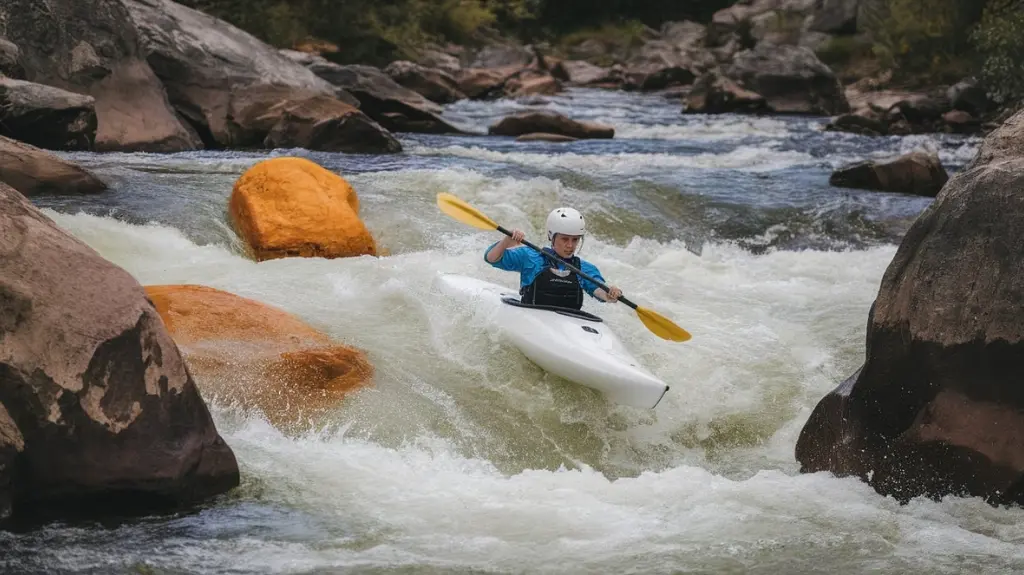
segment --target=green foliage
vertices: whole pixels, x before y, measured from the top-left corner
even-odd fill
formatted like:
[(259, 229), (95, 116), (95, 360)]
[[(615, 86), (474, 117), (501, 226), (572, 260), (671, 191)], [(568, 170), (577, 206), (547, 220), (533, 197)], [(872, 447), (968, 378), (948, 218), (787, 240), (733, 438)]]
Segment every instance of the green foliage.
[(983, 0), (865, 0), (861, 6), (860, 20), (873, 41), (873, 52), (883, 67), (890, 69), (905, 79), (920, 75), (946, 80), (964, 75), (966, 59), (970, 52), (969, 33), (972, 25), (978, 21), (984, 4)]
[(988, 3), (980, 22), (971, 35), (971, 39), (978, 52), (981, 63), (980, 80), (996, 103), (1015, 104), (1024, 102), (1024, 3), (1017, 0), (995, 0)]
[(731, 4), (733, 0), (178, 0), (183, 3), (225, 20), (278, 47), (291, 47), (313, 40), (326, 41), (341, 47), (336, 59), (372, 63), (385, 62), (395, 57), (408, 55), (425, 42), (451, 42), (471, 44), (486, 30), (493, 29), (528, 40), (557, 37), (572, 32), (608, 39), (615, 45), (634, 43), (643, 25), (658, 26), (664, 21), (686, 19), (707, 21), (715, 11)]
[[(630, 20), (622, 23), (609, 23), (599, 26), (580, 29), (561, 36), (559, 43), (563, 51), (589, 40), (597, 40), (606, 47), (609, 53), (620, 53), (628, 49), (641, 46), (646, 40), (647, 27), (641, 22), (636, 20)], [(611, 65), (611, 56), (606, 56), (607, 60), (598, 57), (596, 62), (600, 65)]]
[(834, 36), (817, 49), (816, 54), (822, 62), (831, 67), (842, 67), (850, 64), (856, 60), (870, 57), (872, 53), (872, 45), (861, 38), (854, 36)]

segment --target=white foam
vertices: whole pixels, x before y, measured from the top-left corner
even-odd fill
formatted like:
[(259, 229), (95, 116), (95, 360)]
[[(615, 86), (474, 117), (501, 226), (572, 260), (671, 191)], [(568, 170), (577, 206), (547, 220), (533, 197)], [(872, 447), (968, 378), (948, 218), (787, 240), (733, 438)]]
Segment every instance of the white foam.
[(746, 118), (731, 118), (727, 120), (718, 118), (710, 119), (702, 117), (689, 117), (680, 119), (679, 123), (663, 124), (639, 124), (624, 122), (607, 122), (615, 127), (615, 139), (654, 139), (671, 140), (726, 141), (743, 140), (749, 138), (783, 138), (789, 136), (790, 132), (785, 123), (777, 119), (752, 117)]
[[(614, 406), (585, 388), (548, 377), (506, 343), (484, 315), (441, 297), (430, 287), (437, 273), (463, 273), (515, 287), (517, 277), (485, 265), (482, 253), (498, 234), (465, 228), (440, 214), (432, 202), (437, 191), (453, 191), (508, 227), (519, 227), (540, 238), (545, 212), (572, 193), (554, 177), (495, 178), (458, 168), (356, 174), (349, 177), (362, 196), (403, 206), (364, 214), (376, 233), (395, 240), (396, 256), (336, 259), (293, 258), (254, 263), (228, 245), (197, 245), (176, 229), (158, 224), (131, 225), (111, 218), (46, 211), (47, 215), (146, 284), (199, 283), (254, 298), (291, 312), (340, 341), (366, 350), (377, 369), (373, 386), (346, 399), (336, 415), (305, 436), (287, 436), (255, 414), (237, 412), (230, 397), (209, 398), (218, 427), (238, 457), (245, 484), (234, 497), (203, 512), (200, 535), (151, 535), (146, 524), (117, 531), (117, 561), (174, 570), (286, 573), (320, 570), (411, 569), (564, 572), (768, 571), (907, 572), (1005, 571), (1023, 563), (1024, 511), (993, 508), (974, 498), (896, 505), (858, 480), (797, 474), (792, 447), (814, 404), (863, 361), (865, 317), (896, 247), (843, 251), (748, 252), (730, 243), (707, 243), (698, 257), (682, 243), (636, 238), (624, 245), (588, 236), (583, 255), (630, 298), (675, 320), (695, 337), (681, 345), (651, 335), (628, 307), (587, 301), (584, 309), (600, 314), (644, 364), (672, 385), (656, 411)], [(412, 152), (606, 173), (678, 168), (770, 170), (817, 161), (808, 154), (767, 146), (742, 146), (724, 154), (532, 154), (456, 146)], [(65, 543), (50, 564), (70, 569), (110, 569), (112, 553), (106, 547), (73, 541)]]
[(579, 154), (575, 153), (547, 154), (519, 152), (502, 152), (479, 147), (449, 146), (441, 148), (412, 147), (410, 153), (427, 156), (453, 156), (486, 161), (520, 164), (533, 167), (570, 169), (584, 173), (634, 173), (638, 171), (672, 168), (717, 169), (731, 169), (754, 172), (763, 172), (783, 169), (802, 164), (814, 163), (818, 161), (807, 153), (795, 151), (781, 151), (765, 146), (741, 146), (723, 154), (705, 153), (691, 155), (652, 153)]

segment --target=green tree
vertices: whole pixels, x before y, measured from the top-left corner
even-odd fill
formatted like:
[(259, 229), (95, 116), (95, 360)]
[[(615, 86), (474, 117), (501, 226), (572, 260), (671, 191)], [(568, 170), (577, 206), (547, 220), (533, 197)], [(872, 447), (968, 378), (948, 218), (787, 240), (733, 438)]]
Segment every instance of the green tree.
[(1024, 102), (1024, 2), (1017, 0), (990, 0), (985, 8), (981, 21), (974, 30), (971, 38), (978, 52), (980, 63), (980, 79), (992, 98), (997, 102), (1010, 105), (1018, 105)]

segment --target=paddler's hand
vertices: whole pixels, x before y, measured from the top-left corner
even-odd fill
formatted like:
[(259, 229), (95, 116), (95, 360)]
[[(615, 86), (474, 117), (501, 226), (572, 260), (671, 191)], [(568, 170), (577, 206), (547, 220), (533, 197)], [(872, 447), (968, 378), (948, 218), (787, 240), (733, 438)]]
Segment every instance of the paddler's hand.
[(606, 295), (606, 300), (609, 302), (617, 302), (619, 297), (622, 295), (622, 291), (618, 288), (614, 286), (609, 286), (609, 290)]
[(511, 248), (520, 246), (525, 237), (524, 231), (517, 229), (513, 229), (511, 233), (511, 237), (506, 236), (504, 240), (507, 248)]

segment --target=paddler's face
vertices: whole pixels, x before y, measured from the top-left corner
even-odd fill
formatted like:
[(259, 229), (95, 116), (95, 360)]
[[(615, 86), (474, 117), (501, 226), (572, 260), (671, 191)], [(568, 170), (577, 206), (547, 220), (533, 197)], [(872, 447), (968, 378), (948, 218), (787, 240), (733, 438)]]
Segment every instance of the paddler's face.
[(573, 236), (562, 234), (555, 234), (553, 241), (553, 249), (560, 257), (565, 258), (572, 257), (576, 250), (582, 236)]

